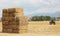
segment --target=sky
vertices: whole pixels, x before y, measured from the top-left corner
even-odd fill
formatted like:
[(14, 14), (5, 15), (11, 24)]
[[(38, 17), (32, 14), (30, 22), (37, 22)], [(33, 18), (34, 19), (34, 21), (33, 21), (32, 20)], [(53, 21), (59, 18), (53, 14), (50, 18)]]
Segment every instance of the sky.
[(24, 15), (30, 15), (36, 13), (34, 14), (39, 13), (47, 13), (45, 12), (50, 13), (52, 13), (58, 11), (60, 11), (60, 0), (0, 0), (0, 18), (2, 15), (2, 9), (5, 8), (14, 8), (18, 7), (19, 8), (23, 8), (24, 10)]

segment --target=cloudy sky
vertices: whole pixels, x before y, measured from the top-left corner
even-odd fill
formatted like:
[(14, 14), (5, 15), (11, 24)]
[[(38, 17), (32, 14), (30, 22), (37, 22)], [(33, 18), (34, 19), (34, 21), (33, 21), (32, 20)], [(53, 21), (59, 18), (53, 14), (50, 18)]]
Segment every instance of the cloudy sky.
[(21, 8), (19, 7), (24, 8), (24, 14), (26, 15), (30, 15), (36, 13), (45, 13), (43, 12), (52, 13), (58, 11), (60, 11), (60, 0), (0, 0), (0, 16), (2, 16), (2, 9), (4, 8), (17, 7)]

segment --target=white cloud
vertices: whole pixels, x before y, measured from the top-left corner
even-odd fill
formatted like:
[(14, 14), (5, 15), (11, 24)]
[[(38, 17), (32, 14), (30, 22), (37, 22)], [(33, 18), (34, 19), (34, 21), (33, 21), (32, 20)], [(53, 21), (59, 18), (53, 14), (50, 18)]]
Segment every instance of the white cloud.
[[(2, 11), (1, 7), (2, 8), (15, 7), (22, 7), (26, 10), (24, 11), (27, 12), (29, 12), (29, 14), (34, 13), (47, 12), (51, 12), (60, 11), (60, 0), (1, 0), (0, 3), (0, 8)], [(28, 13), (27, 13), (27, 14), (28, 14)]]
[(53, 13), (59, 11), (60, 11), (60, 8), (58, 7), (54, 8), (41, 8), (40, 10), (40, 8), (36, 10), (31, 12), (32, 13), (27, 13), (30, 15), (36, 13), (36, 14), (39, 13)]
[(17, 4), (23, 4), (24, 1), (22, 0), (15, 0), (10, 3), (15, 4), (19, 5)]
[[(32, 3), (34, 7), (39, 9), (37, 9), (29, 13), (29, 14), (33, 14), (34, 13), (50, 12), (50, 13), (56, 12), (56, 11), (60, 11), (60, 1), (57, 0), (41, 0), (39, 1), (37, 0), (36, 2), (33, 1), (34, 3)], [(36, 4), (35, 4), (36, 3)], [(39, 8), (38, 8), (39, 7)]]
[(60, 10), (60, 8), (41, 8), (43, 9), (39, 9), (35, 11), (36, 13), (47, 12), (55, 12)]
[(4, 0), (6, 1), (2, 0), (0, 2), (0, 7), (5, 8), (11, 7), (15, 7), (16, 5), (19, 6), (17, 5), (22, 4), (22, 0)]
[(40, 2), (40, 0), (24, 0), (21, 2), (28, 4), (36, 4)]

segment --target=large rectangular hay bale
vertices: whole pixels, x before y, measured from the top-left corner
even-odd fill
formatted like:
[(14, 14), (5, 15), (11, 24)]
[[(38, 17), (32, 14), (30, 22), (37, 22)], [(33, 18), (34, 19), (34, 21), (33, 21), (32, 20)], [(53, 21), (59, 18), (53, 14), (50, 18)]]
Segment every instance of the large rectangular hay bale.
[[(23, 33), (23, 32), (26, 33), (27, 31), (27, 26), (28, 28), (27, 23), (27, 22), (25, 18), (23, 13), (23, 9), (17, 8), (9, 8), (7, 9), (3, 9), (3, 13), (2, 18), (3, 16), (2, 20), (3, 24), (2, 22), (3, 28), (2, 32), (3, 30), (3, 32), (14, 33), (20, 33), (18, 32)], [(6, 22), (7, 21), (9, 22)]]

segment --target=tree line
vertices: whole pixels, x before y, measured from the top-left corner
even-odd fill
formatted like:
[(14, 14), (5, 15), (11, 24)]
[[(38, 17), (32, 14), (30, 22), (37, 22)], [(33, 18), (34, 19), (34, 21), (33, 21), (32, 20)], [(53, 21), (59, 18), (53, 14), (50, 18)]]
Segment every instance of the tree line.
[(49, 16), (32, 16), (31, 20), (34, 21), (48, 21), (52, 18)]

